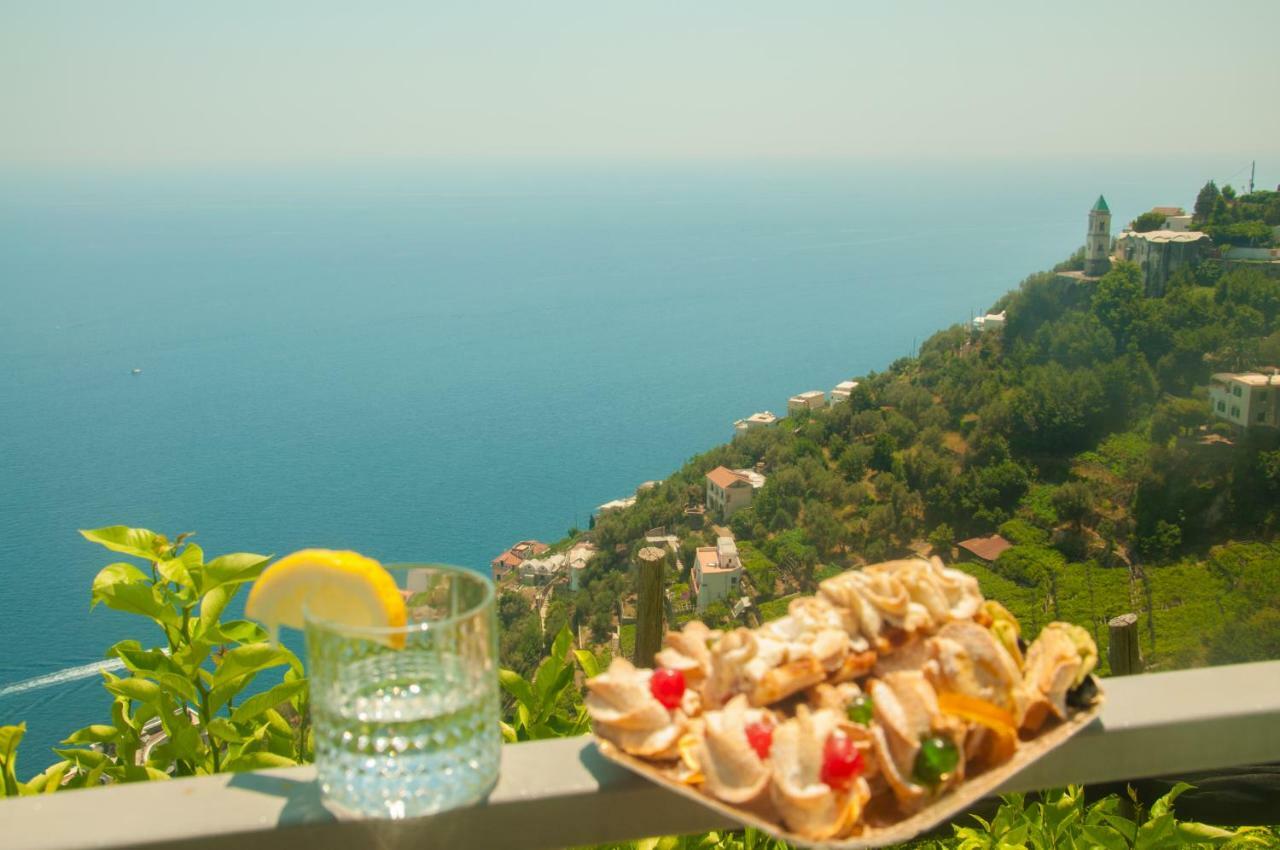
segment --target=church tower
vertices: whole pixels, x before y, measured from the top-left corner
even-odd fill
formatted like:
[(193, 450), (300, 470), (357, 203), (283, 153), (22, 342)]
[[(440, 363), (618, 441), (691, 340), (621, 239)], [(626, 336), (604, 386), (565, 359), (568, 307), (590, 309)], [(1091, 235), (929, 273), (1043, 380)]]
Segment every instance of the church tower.
[(1084, 274), (1091, 277), (1101, 276), (1109, 270), (1110, 264), (1108, 257), (1111, 240), (1110, 227), (1111, 215), (1104, 197), (1100, 195), (1097, 201), (1089, 213), (1085, 250)]

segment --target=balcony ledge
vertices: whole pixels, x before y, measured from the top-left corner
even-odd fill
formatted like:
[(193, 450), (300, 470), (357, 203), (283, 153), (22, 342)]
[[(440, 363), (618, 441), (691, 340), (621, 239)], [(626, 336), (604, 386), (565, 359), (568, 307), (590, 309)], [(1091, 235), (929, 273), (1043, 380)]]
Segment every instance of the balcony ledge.
[[(237, 850), (296, 847), (316, 850), (359, 847), (468, 848), (553, 848), (731, 827), (718, 815), (636, 777), (600, 758), (586, 737), (516, 744), (503, 748), (501, 779), (486, 803), (429, 818), (395, 822), (338, 820), (321, 806), (312, 768), (304, 767), (115, 786), (0, 801), (1, 845), (17, 848), (233, 848)], [(1002, 791), (1026, 791), (1077, 783), (1099, 783), (1280, 761), (1280, 661), (1110, 679), (1101, 719), (1054, 753), (1015, 776)]]

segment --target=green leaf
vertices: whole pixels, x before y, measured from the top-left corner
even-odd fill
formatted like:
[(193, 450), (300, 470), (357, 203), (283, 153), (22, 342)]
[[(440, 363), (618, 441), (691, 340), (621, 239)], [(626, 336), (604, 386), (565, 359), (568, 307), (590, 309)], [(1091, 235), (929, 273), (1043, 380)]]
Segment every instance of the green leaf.
[(280, 648), (264, 642), (239, 646), (225, 653), (210, 681), (212, 686), (209, 699), (211, 711), (217, 711), (253, 680), (253, 676), (262, 670), (289, 663), (290, 655)]
[(119, 582), (103, 589), (98, 598), (111, 609), (145, 616), (162, 624), (177, 628), (181, 627), (181, 619), (175, 610), (163, 601), (154, 587), (146, 580), (129, 582)]
[(256, 694), (247, 699), (232, 712), (231, 719), (237, 723), (246, 722), (292, 698), (306, 689), (308, 680), (300, 679), (278, 684), (263, 693)]
[(218, 625), (218, 619), (235, 592), (233, 587), (223, 586), (214, 588), (206, 592), (201, 601), (200, 612), (195, 632), (198, 637), (207, 638), (211, 635)]
[(104, 752), (88, 749), (72, 749), (54, 748), (54, 752), (60, 757), (75, 764), (81, 770), (91, 769), (110, 761), (109, 757)]
[(21, 723), (17, 725), (0, 726), (0, 796), (18, 796), (21, 790), (16, 774), (17, 748), (25, 734), (27, 724)]
[(208, 641), (222, 644), (237, 643), (244, 644), (257, 643), (268, 643), (268, 636), (265, 629), (255, 622), (246, 620), (227, 621), (209, 630), (202, 638)]
[(232, 722), (223, 717), (214, 717), (207, 726), (207, 729), (211, 735), (220, 740), (229, 743), (240, 743), (246, 739), (233, 724)]
[(115, 585), (125, 583), (146, 583), (148, 578), (143, 572), (133, 565), (126, 562), (117, 562), (104, 567), (95, 577), (92, 583), (91, 598), (91, 609), (101, 602), (105, 593)]
[(599, 675), (600, 671), (599, 663), (595, 656), (588, 650), (582, 649), (575, 649), (574, 654), (584, 674), (589, 678)]
[(172, 558), (157, 563), (156, 568), (160, 576), (166, 580), (173, 582), (183, 587), (194, 587), (194, 581), (186, 563), (180, 558)]
[(225, 771), (249, 771), (270, 768), (295, 766), (296, 762), (292, 759), (272, 753), (263, 751), (256, 751), (235, 757), (222, 766)]
[(71, 765), (68, 761), (62, 760), (50, 766), (38, 776), (33, 778), (27, 785), (28, 792), (34, 794), (46, 794), (53, 793), (61, 787), (63, 780)]
[(281, 649), (265, 642), (242, 645), (229, 650), (222, 658), (213, 676), (212, 685), (216, 687), (265, 669), (287, 663), (287, 659)]
[(563, 663), (567, 656), (568, 651), (572, 643), (572, 635), (566, 622), (561, 627), (552, 645), (550, 655)]
[(175, 733), (171, 734), (168, 742), (172, 753), (177, 758), (199, 763), (205, 761), (204, 743), (198, 730), (189, 722), (177, 729)]
[(1192, 790), (1193, 786), (1184, 782), (1177, 782), (1169, 791), (1154, 802), (1151, 807), (1150, 814), (1151, 818), (1156, 818), (1172, 813), (1175, 800), (1188, 790)]
[(499, 680), (501, 687), (517, 699), (526, 708), (531, 709), (535, 708), (536, 700), (528, 682), (516, 672), (508, 669), (499, 669)]
[(110, 693), (144, 703), (154, 703), (161, 698), (161, 689), (156, 683), (137, 677), (131, 677), (104, 683), (104, 686)]
[(204, 565), (201, 571), (202, 579), (201, 590), (206, 593), (215, 588), (225, 585), (236, 585), (256, 579), (267, 566), (272, 557), (249, 553), (233, 553), (216, 558)]
[(60, 743), (67, 744), (100, 743), (113, 743), (119, 738), (120, 732), (115, 726), (104, 724), (94, 724), (78, 730), (65, 739)]
[(193, 683), (185, 675), (169, 672), (161, 672), (155, 674), (154, 678), (162, 689), (181, 700), (193, 703), (199, 703), (197, 691)]
[(88, 540), (99, 544), (112, 551), (141, 558), (150, 561), (162, 559), (167, 555), (169, 544), (165, 537), (148, 530), (116, 525), (93, 530), (80, 530), (81, 535)]
[(1129, 850), (1131, 846), (1128, 839), (1113, 829), (1108, 827), (1092, 825), (1085, 825), (1080, 828), (1080, 834), (1086, 841), (1076, 843), (1091, 847), (1100, 847), (1106, 850)]

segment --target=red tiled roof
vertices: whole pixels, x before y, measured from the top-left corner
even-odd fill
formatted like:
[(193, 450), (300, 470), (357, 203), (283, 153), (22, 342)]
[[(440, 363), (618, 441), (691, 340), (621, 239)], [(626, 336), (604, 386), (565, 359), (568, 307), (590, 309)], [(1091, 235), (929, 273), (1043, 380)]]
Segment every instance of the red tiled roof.
[(977, 537), (965, 540), (957, 544), (960, 548), (970, 552), (985, 561), (993, 561), (1003, 552), (1012, 547), (1012, 543), (997, 534), (986, 537)]
[(708, 473), (705, 477), (722, 489), (726, 489), (736, 484), (749, 482), (745, 477), (723, 466), (719, 466)]

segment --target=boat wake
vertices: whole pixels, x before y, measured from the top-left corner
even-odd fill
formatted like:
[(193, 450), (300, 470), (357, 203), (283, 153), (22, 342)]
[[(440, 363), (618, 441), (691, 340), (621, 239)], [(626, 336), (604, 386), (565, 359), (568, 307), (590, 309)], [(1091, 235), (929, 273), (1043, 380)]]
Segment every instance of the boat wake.
[(65, 669), (0, 687), (0, 697), (48, 687), (98, 675), (102, 670), (115, 671), (124, 669), (124, 663), (119, 659), (110, 659)]

